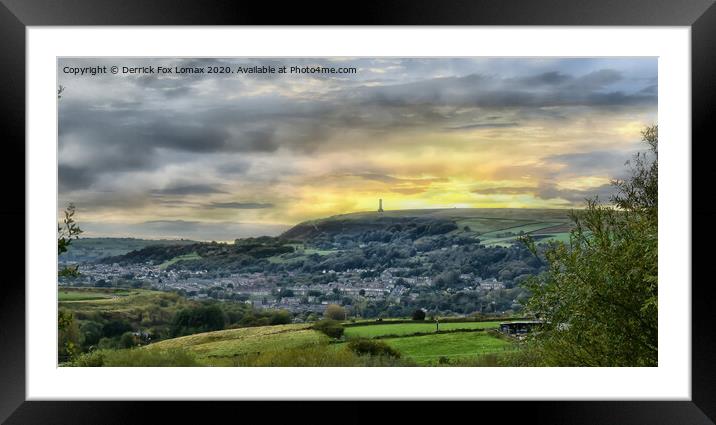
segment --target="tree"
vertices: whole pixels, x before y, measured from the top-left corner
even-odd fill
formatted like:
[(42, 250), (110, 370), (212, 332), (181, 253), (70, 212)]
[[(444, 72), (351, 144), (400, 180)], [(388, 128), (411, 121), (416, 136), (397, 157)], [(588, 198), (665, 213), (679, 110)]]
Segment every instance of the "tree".
[(587, 200), (586, 209), (571, 215), (575, 226), (568, 244), (558, 243), (551, 246), (545, 254), (549, 269), (543, 274), (528, 281), (528, 285), (533, 294), (526, 306), (528, 311), (544, 321), (542, 328), (532, 336), (529, 345), (545, 365), (572, 366), (658, 366), (657, 329), (658, 281), (657, 246), (658, 128), (654, 126), (643, 130), (643, 139), (649, 146), (649, 152), (638, 154), (631, 163), (631, 174), (629, 178), (612, 182), (618, 193), (611, 199), (611, 205), (601, 204), (598, 199)]
[(72, 361), (79, 353), (79, 329), (77, 323), (74, 319), (73, 313), (69, 311), (61, 310), (58, 313), (58, 356), (61, 361)]
[(133, 347), (137, 345), (137, 341), (133, 333), (131, 332), (126, 332), (121, 335), (121, 336), (119, 340), (119, 344), (120, 348), (129, 348)]
[(344, 308), (338, 305), (334, 304), (329, 304), (324, 312), (324, 316), (329, 319), (340, 321), (346, 319), (346, 312)]
[(412, 319), (416, 321), (421, 321), (425, 320), (426, 314), (422, 309), (416, 309), (412, 314)]
[(323, 333), (331, 338), (339, 339), (343, 336), (344, 332), (344, 328), (341, 323), (335, 320), (325, 319), (314, 323), (311, 329), (317, 330)]
[[(74, 204), (70, 203), (64, 212), (63, 222), (58, 225), (58, 255), (60, 255), (68, 250), (71, 243), (74, 239), (78, 239), (80, 234), (83, 232), (75, 221), (74, 217), (76, 210)], [(59, 276), (71, 277), (79, 275), (78, 266), (66, 266), (59, 272)]]

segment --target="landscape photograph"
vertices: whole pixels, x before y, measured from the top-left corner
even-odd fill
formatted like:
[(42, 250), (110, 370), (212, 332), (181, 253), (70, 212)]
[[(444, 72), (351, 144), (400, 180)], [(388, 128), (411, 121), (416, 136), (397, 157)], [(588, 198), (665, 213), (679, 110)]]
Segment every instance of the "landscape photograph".
[(60, 57), (57, 61), (57, 244), (57, 364), (67, 367), (658, 367), (658, 62), (656, 57), (425, 57), (224, 58)]

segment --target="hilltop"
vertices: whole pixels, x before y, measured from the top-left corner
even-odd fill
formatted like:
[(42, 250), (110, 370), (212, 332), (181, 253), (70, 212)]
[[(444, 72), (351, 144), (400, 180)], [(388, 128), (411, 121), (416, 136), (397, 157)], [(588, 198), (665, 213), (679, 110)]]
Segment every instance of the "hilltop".
[(518, 236), (531, 233), (537, 240), (554, 239), (563, 239), (570, 228), (570, 210), (556, 209), (450, 208), (452, 209), (426, 209), (396, 210), (381, 212), (361, 212), (338, 215), (300, 223), (283, 233), (279, 238), (304, 241), (324, 237), (334, 237), (338, 235), (356, 235), (367, 231), (415, 229), (416, 232), (426, 235), (441, 234), (457, 230), (467, 231), (480, 236), (484, 244), (509, 244)]

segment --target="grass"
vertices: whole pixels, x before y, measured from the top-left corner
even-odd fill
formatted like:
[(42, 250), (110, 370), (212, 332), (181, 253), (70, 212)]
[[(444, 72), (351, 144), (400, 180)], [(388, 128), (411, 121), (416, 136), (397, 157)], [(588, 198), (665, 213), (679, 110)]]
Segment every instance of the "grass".
[[(440, 330), (474, 329), (478, 332), (458, 332), (416, 336), (410, 334), (434, 329), (434, 323), (404, 323), (367, 325), (346, 327), (347, 342), (332, 343), (328, 336), (311, 329), (312, 323), (242, 328), (202, 333), (161, 341), (139, 348), (124, 350), (100, 350), (82, 355), (73, 365), (80, 366), (303, 366), (430, 366), (450, 364), (461, 365), (483, 363), (486, 355), (502, 355), (515, 351), (512, 343), (478, 329), (495, 328), (498, 322), (480, 322), (441, 323)], [(351, 343), (384, 336), (379, 342), (400, 352), (400, 356), (368, 355), (352, 348)], [(390, 335), (407, 335), (398, 338)]]
[(71, 365), (79, 367), (175, 367), (200, 366), (192, 354), (182, 350), (169, 350), (165, 351), (157, 350), (143, 350), (139, 348), (131, 348), (133, 349), (115, 350), (98, 350), (80, 355)]
[(545, 234), (541, 234), (535, 233), (534, 236), (548, 236), (542, 238), (536, 239), (536, 243), (542, 243), (556, 241), (565, 243), (569, 243), (570, 237), (570, 233), (565, 233)]
[(483, 238), (493, 238), (498, 237), (499, 234), (509, 232), (516, 234), (520, 232), (527, 234), (559, 225), (561, 223), (547, 222), (540, 222), (538, 223), (534, 223), (524, 224), (513, 227), (506, 228), (490, 232), (484, 233), (480, 236)]
[(183, 349), (195, 355), (198, 362), (205, 365), (220, 366), (230, 366), (235, 364), (238, 358), (262, 354), (274, 351), (280, 351), (323, 344), (327, 343), (327, 337), (319, 332), (309, 329), (310, 324), (294, 324), (290, 325), (284, 325), (243, 328), (219, 331), (198, 334), (162, 341), (143, 348), (150, 350), (164, 350)]
[(277, 264), (285, 264), (294, 262), (305, 261), (307, 257), (313, 254), (316, 254), (320, 256), (324, 256), (329, 255), (333, 253), (340, 252), (340, 250), (323, 250), (311, 248), (301, 249), (303, 248), (298, 248), (298, 245), (294, 244), (293, 245), (296, 249), (296, 251), (292, 253), (278, 255), (267, 258), (270, 263)]
[(421, 336), (390, 338), (382, 340), (401, 352), (403, 356), (414, 361), (422, 366), (439, 364), (441, 358), (451, 359), (460, 359), (477, 358), (488, 354), (503, 353), (513, 350), (512, 343), (483, 332), (466, 332), (464, 333), (451, 333)]
[(460, 219), (456, 220), (456, 223), (461, 230), (464, 226), (468, 226), (472, 232), (475, 232), (481, 235), (500, 231), (525, 225), (525, 221), (520, 220), (502, 219), (492, 218), (468, 218), (464, 219)]
[(59, 287), (59, 310), (71, 312), (80, 326), (86, 321), (104, 322), (110, 320), (126, 321), (136, 328), (155, 330), (164, 335), (168, 329), (169, 322), (174, 315), (179, 310), (196, 304), (196, 302), (188, 300), (174, 293), (139, 289), (126, 290), (109, 288), (71, 288)]
[(121, 296), (126, 296), (131, 294), (127, 291), (103, 292), (95, 291), (77, 290), (73, 289), (60, 289), (58, 292), (58, 299), (60, 302), (77, 301), (88, 301), (115, 298)]
[[(433, 332), (436, 328), (435, 324), (430, 322), (423, 323), (409, 323), (357, 326), (345, 327), (345, 334), (347, 338), (354, 338), (358, 337), (371, 338), (389, 335), (407, 335), (426, 332)], [(488, 322), (468, 322), (440, 323), (439, 328), (441, 331), (445, 331), (463, 329), (491, 329), (499, 327), (499, 321), (492, 321)]]
[(193, 253), (177, 256), (159, 265), (159, 269), (165, 269), (171, 265), (176, 263), (180, 261), (184, 261), (197, 260), (203, 258), (195, 252), (191, 252)]

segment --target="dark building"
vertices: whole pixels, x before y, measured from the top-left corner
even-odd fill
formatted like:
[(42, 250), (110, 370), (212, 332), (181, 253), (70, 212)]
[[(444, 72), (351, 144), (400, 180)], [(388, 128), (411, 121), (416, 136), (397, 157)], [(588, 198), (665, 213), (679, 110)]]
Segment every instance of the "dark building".
[(520, 321), (506, 322), (500, 323), (500, 331), (506, 334), (511, 334), (515, 335), (524, 334), (528, 333), (532, 331), (534, 327), (541, 325), (544, 322), (537, 320), (533, 320), (531, 321)]

